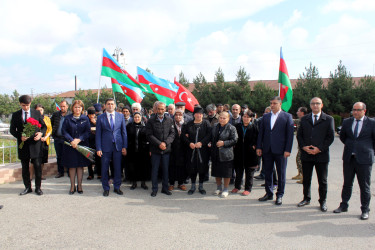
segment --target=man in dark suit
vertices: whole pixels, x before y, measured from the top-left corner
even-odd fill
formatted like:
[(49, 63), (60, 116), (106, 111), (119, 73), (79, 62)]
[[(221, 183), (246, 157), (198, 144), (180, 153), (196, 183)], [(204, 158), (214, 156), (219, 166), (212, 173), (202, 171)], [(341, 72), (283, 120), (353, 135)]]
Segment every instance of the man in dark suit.
[(158, 173), (160, 164), (162, 168), (162, 190), (161, 192), (167, 195), (173, 194), (168, 190), (168, 175), (169, 160), (171, 149), (171, 145), (174, 139), (175, 135), (173, 120), (165, 114), (166, 106), (163, 102), (158, 102), (157, 107), (157, 111), (156, 115), (151, 117), (148, 121), (146, 127), (146, 134), (150, 144), (152, 171), (151, 175), (152, 181), (152, 191), (151, 196), (154, 197), (157, 195), (158, 189)]
[(275, 96), (270, 101), (271, 112), (264, 115), (260, 124), (259, 132), (256, 151), (258, 156), (263, 156), (263, 167), (265, 171), (265, 187), (266, 193), (263, 197), (259, 198), (259, 201), (273, 200), (273, 168), (275, 163), (278, 177), (278, 187), (276, 195), (277, 196), (275, 204), (280, 206), (282, 203), (282, 198), (284, 194), (286, 179), (286, 175), (287, 159), (290, 155), (293, 143), (294, 125), (291, 114), (285, 112), (281, 110), (281, 106), (282, 102), (280, 96)]
[[(30, 161), (32, 162), (35, 170), (35, 193), (38, 195), (42, 195), (43, 193), (41, 189), (41, 177), (42, 173), (41, 166), (41, 137), (45, 135), (46, 130), (46, 126), (43, 120), (43, 118), (40, 112), (34, 109), (30, 109), (31, 101), (31, 97), (27, 95), (21, 95), (19, 99), (21, 110), (17, 111), (12, 114), (12, 118), (10, 126), (10, 132), (13, 136), (17, 138), (18, 146), (18, 156), (21, 161), (22, 169), (22, 176), (25, 187), (24, 191), (19, 194), (21, 195), (25, 195), (32, 192), (30, 177), (29, 166)], [(34, 136), (28, 137), (22, 135), (26, 121), (31, 117), (38, 121), (41, 125), (40, 131), (36, 132)], [(24, 144), (21, 150), (19, 147), (22, 141)]]
[(366, 110), (366, 105), (360, 101), (354, 104), (352, 109), (353, 117), (345, 119), (343, 122), (340, 134), (340, 140), (345, 144), (342, 160), (343, 158), (343, 168), (344, 182), (342, 190), (342, 201), (337, 209), (334, 210), (334, 213), (348, 212), (348, 203), (352, 193), (353, 183), (355, 175), (357, 175), (357, 179), (360, 187), (361, 209), (362, 210), (361, 219), (366, 221), (369, 217), (369, 208), (371, 196), (371, 189), (370, 191), (372, 164), (374, 163), (375, 126), (375, 121), (372, 119), (365, 116)]
[(98, 116), (96, 124), (96, 144), (97, 156), (102, 157), (101, 162), (102, 162), (101, 179), (104, 191), (103, 196), (108, 196), (110, 187), (108, 182), (109, 178), (108, 174), (110, 163), (112, 160), (114, 169), (114, 192), (121, 196), (123, 193), (120, 188), (121, 184), (121, 167), (122, 155), (126, 155), (127, 151), (127, 135), (124, 116), (121, 113), (115, 112), (116, 105), (114, 99), (110, 98), (106, 100), (105, 105), (106, 111), (102, 114)]
[(332, 117), (322, 112), (323, 104), (321, 98), (315, 97), (310, 100), (310, 105), (312, 112), (302, 117), (299, 126), (297, 133), (297, 138), (300, 150), (301, 150), (301, 156), (303, 176), (303, 189), (304, 199), (297, 205), (300, 207), (310, 204), (311, 196), (311, 182), (314, 165), (317, 174), (319, 186), (320, 208), (323, 213), (327, 211), (326, 199), (327, 195), (327, 187), (328, 165), (330, 159), (329, 154), (329, 146), (334, 142), (334, 121)]

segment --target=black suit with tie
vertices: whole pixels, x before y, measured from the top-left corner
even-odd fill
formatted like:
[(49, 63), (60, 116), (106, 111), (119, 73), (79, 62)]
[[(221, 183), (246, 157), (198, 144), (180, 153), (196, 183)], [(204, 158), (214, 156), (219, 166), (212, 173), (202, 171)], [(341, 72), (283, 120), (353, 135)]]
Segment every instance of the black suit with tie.
[[(319, 201), (321, 204), (326, 201), (327, 193), (327, 186), (328, 164), (330, 159), (329, 154), (329, 146), (334, 142), (334, 121), (332, 117), (322, 112), (321, 111), (320, 117), (314, 123), (312, 113), (308, 114), (301, 118), (300, 124), (297, 133), (297, 138), (300, 150), (301, 150), (301, 156), (303, 175), (303, 186), (304, 200), (311, 201), (311, 181), (314, 165), (317, 173), (319, 187)], [(317, 147), (321, 152), (314, 155), (308, 153), (302, 148), (311, 145)]]
[[(35, 186), (36, 190), (40, 189), (41, 183), (41, 174), (42, 176), (41, 167), (41, 159), (42, 155), (41, 146), (41, 140), (35, 141), (33, 135), (29, 139), (24, 142), (24, 145), (21, 150), (18, 146), (18, 157), (21, 161), (22, 167), (22, 175), (25, 188), (31, 188), (30, 176), (29, 167), (30, 159), (33, 164), (35, 171)], [(17, 145), (20, 145), (25, 122), (24, 117), (22, 117), (22, 109), (13, 113), (10, 126), (10, 132), (13, 136), (17, 138)], [(29, 117), (33, 118), (38, 121), (41, 125), (40, 131), (44, 137), (46, 130), (46, 126), (43, 120), (43, 118), (40, 112), (34, 109), (31, 109), (27, 112), (30, 112)]]
[(375, 123), (373, 119), (364, 116), (362, 122), (362, 128), (358, 131), (355, 127), (357, 121), (352, 117), (344, 120), (340, 134), (340, 139), (345, 145), (343, 155), (343, 166), (344, 182), (342, 192), (342, 201), (339, 207), (348, 208), (348, 203), (351, 197), (354, 178), (356, 173), (360, 189), (361, 205), (362, 212), (368, 212), (371, 196), (370, 188), (372, 164), (374, 163)]

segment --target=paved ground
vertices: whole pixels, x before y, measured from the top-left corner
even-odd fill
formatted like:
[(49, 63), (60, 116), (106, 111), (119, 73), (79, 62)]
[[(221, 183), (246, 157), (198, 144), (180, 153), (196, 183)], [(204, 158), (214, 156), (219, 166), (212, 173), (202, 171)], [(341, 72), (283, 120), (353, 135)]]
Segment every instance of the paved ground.
[[(174, 191), (172, 197), (160, 194), (155, 198), (150, 197), (150, 192), (139, 189), (131, 191), (128, 184), (122, 187), (125, 195), (119, 196), (111, 192), (109, 197), (105, 198), (98, 180), (84, 181), (84, 195), (68, 195), (69, 181), (67, 177), (59, 179), (50, 178), (43, 182), (44, 195), (40, 197), (32, 194), (21, 197), (17, 194), (23, 190), (23, 183), (18, 183), (0, 185), (0, 202), (4, 207), (0, 212), (0, 249), (54, 249), (58, 248), (73, 249), (195, 249), (269, 249), (273, 248), (280, 249), (374, 249), (375, 241), (375, 219), (373, 212), (367, 222), (359, 220), (360, 212), (359, 190), (356, 182), (350, 205), (349, 212), (337, 215), (331, 212), (339, 205), (343, 177), (341, 157), (343, 147), (337, 136), (331, 150), (332, 157), (329, 169), (328, 212), (323, 214), (319, 209), (316, 174), (314, 174), (311, 205), (303, 208), (297, 208), (296, 204), (302, 199), (302, 186), (291, 179), (296, 173), (295, 159), (296, 151), (296, 142), (288, 166), (286, 192), (281, 208), (271, 202), (261, 203), (256, 200), (265, 193), (260, 181), (255, 181), (255, 187), (249, 198), (231, 194), (226, 200), (210, 195), (215, 189), (213, 177), (206, 185), (207, 195), (203, 196), (197, 193), (190, 197), (183, 191)], [(374, 185), (372, 185), (372, 194), (375, 194)], [(374, 202), (370, 205), (374, 211)]]

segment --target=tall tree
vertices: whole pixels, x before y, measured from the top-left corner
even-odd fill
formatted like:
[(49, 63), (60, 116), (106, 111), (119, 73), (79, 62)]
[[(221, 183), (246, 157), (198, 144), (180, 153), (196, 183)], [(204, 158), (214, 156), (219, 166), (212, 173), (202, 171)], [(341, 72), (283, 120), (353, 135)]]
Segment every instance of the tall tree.
[(183, 85), (183, 86), (187, 88), (189, 87), (189, 83), (188, 79), (187, 79), (182, 71), (179, 73), (179, 78), (178, 82)]
[(354, 102), (360, 101), (365, 103), (367, 108), (367, 115), (374, 116), (375, 114), (375, 81), (374, 77), (368, 76), (364, 76), (364, 77), (360, 79), (358, 86), (355, 89), (356, 94), (356, 98)]
[(260, 117), (263, 113), (265, 108), (270, 105), (270, 99), (275, 96), (277, 95), (277, 91), (272, 89), (263, 82), (259, 81), (260, 82), (255, 83), (251, 97), (251, 98), (254, 102), (252, 110), (258, 114)]
[(254, 105), (254, 101), (251, 97), (251, 88), (249, 84), (250, 76), (243, 67), (240, 67), (236, 74), (236, 79), (234, 83), (232, 85), (230, 89), (230, 96), (231, 100), (230, 103), (232, 104), (237, 103), (241, 105), (246, 104), (248, 105), (251, 110), (253, 110)]

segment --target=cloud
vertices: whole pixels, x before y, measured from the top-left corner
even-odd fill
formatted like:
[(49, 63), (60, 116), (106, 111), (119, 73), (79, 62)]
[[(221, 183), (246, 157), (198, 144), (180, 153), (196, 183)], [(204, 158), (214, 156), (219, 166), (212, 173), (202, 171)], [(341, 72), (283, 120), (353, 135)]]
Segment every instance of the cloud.
[(375, 10), (375, 1), (371, 0), (333, 0), (328, 2), (322, 9), (323, 13), (338, 12), (347, 11), (366, 12), (370, 12)]

